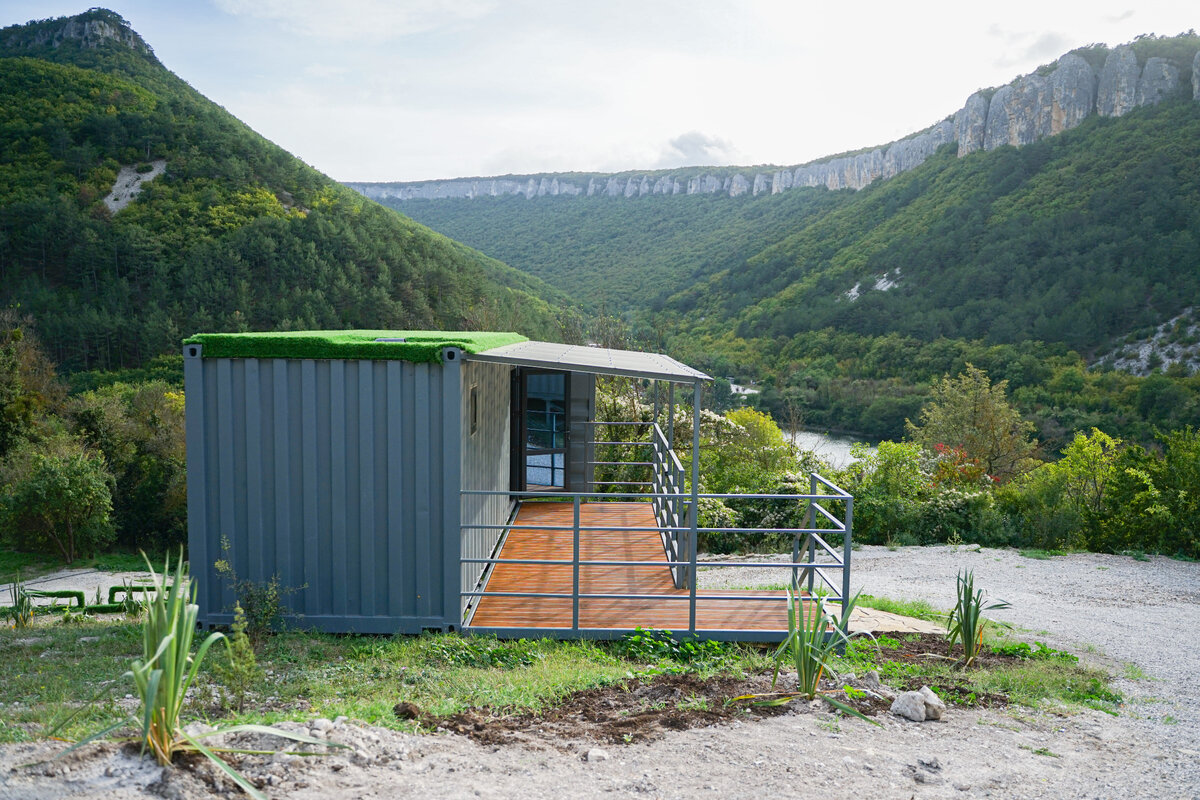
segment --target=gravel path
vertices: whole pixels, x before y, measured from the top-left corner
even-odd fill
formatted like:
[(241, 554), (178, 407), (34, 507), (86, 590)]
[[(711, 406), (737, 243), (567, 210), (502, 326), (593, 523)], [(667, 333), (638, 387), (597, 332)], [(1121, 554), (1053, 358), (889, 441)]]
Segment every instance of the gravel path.
[[(855, 553), (853, 585), (877, 596), (924, 599), (942, 608), (951, 605), (957, 571), (973, 567), (978, 586), (1014, 605), (994, 616), (1029, 630), (1030, 638), (1074, 650), (1124, 676), (1116, 685), (1130, 699), (1117, 718), (1095, 711), (968, 711), (952, 709), (944, 722), (910, 723), (885, 714), (882, 728), (837, 718), (817, 707), (754, 723), (684, 731), (646, 745), (616, 746), (550, 739), (530, 746), (484, 747), (458, 736), (408, 736), (377, 728), (319, 721), (313, 729), (351, 748), (323, 758), (298, 760), (285, 754), (246, 762), (242, 768), (274, 797), (555, 798), (573, 797), (756, 798), (810, 792), (823, 798), (1200, 798), (1200, 693), (1195, 686), (1200, 648), (1200, 565), (1159, 558), (1144, 563), (1123, 557), (1083, 554), (1044, 560), (1025, 559), (1014, 552), (945, 547), (888, 549), (865, 547)], [(56, 742), (0, 747), (0, 799), (213, 797), (206, 769), (163, 771), (107, 745), (98, 745), (39, 768), (13, 768), (62, 749)], [(778, 571), (748, 568), (704, 572), (707, 585), (748, 585), (778, 581)]]

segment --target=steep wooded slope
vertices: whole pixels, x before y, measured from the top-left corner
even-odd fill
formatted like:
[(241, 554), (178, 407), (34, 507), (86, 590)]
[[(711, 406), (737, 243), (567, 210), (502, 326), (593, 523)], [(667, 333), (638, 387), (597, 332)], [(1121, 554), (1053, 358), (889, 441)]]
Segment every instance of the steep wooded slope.
[[(539, 336), (557, 334), (556, 313), (542, 298), (559, 296), (541, 283), (351, 192), (258, 135), (164, 68), (137, 34), (115, 13), (98, 9), (76, 16), (4, 28), (0, 35), (0, 304), (31, 314), (55, 358), (70, 368), (127, 366), (178, 348), (180, 338), (198, 330), (329, 328), (419, 328), (504, 327)], [(152, 175), (164, 167), (166, 172), (142, 183), (136, 200), (125, 189), (110, 196), (119, 180)]]

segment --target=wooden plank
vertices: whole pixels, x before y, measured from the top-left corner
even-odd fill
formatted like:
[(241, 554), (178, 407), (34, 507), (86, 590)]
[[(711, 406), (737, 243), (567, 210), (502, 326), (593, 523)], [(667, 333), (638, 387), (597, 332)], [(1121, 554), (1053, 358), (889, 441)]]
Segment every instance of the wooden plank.
[[(601, 629), (626, 628), (687, 629), (689, 616), (688, 590), (675, 589), (650, 502), (611, 503), (600, 502), (581, 505), (581, 529), (580, 542), (580, 560), (660, 561), (663, 566), (580, 566), (580, 593), (649, 594), (662, 596), (654, 600), (580, 599), (580, 627)], [(573, 556), (573, 531), (548, 529), (573, 525), (573, 504), (562, 502), (524, 502), (520, 508), (499, 557), (509, 559), (571, 560)], [(778, 631), (787, 629), (786, 593), (780, 591), (698, 591), (696, 620), (698, 630), (749, 630)], [(471, 625), (476, 627), (571, 628), (572, 602), (569, 598), (526, 597), (481, 597)], [(572, 593), (573, 571), (570, 565), (496, 564), (487, 591)], [(720, 600), (712, 595), (746, 594), (746, 599)], [(639, 528), (632, 531), (613, 530), (605, 526)]]

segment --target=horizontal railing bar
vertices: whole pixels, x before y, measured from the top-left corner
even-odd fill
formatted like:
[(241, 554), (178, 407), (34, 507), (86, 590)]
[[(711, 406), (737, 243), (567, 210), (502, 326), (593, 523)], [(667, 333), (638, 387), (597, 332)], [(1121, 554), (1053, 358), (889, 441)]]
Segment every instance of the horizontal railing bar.
[[(631, 600), (647, 600), (690, 601), (690, 594), (631, 594), (609, 593), (581, 593), (577, 596), (582, 600), (587, 599)], [(569, 592), (496, 592), (492, 591), (468, 592), (460, 592), (461, 597), (532, 597), (554, 599), (572, 599), (576, 596)], [(754, 595), (748, 594), (713, 595), (699, 594), (698, 600), (745, 601), (749, 600), (764, 601), (788, 601), (787, 594)], [(839, 596), (825, 595), (825, 600), (841, 600)]]
[[(648, 462), (636, 461), (632, 462), (622, 461), (586, 461), (585, 463), (589, 465), (622, 466), (655, 466), (654, 462)], [(602, 483), (605, 481), (597, 481)]]
[[(844, 569), (843, 563), (817, 562), (720, 562), (698, 561), (698, 567), (704, 568), (733, 567), (761, 567), (795, 569)], [(462, 563), (539, 565), (546, 566), (573, 566), (575, 562), (568, 559), (524, 559), (484, 558), (461, 558)], [(580, 566), (650, 566), (659, 567), (690, 566), (690, 561), (665, 560), (651, 561), (598, 560), (579, 560)]]
[(649, 426), (655, 423), (648, 421), (610, 421), (588, 420), (573, 421), (573, 424), (604, 425), (612, 425)]
[[(485, 626), (469, 625), (460, 629), (465, 633), (506, 637), (544, 637), (559, 638), (572, 637), (615, 640), (625, 635), (637, 632), (637, 628), (554, 627)], [(702, 640), (761, 642), (777, 640), (786, 636), (788, 632), (786, 626), (779, 628), (744, 629), (725, 629), (713, 627), (701, 627), (697, 625), (696, 636)], [(675, 632), (681, 637), (691, 637), (685, 626)]]
[[(459, 494), (470, 495), (509, 496), (517, 497), (534, 496), (570, 499), (577, 496), (582, 499), (589, 498), (610, 499), (614, 497), (629, 497), (643, 500), (655, 497), (670, 498), (682, 496), (676, 493), (617, 493), (595, 492), (537, 492), (505, 490), (484, 490), (462, 489)], [(697, 496), (702, 499), (775, 499), (812, 500), (843, 500), (847, 497), (831, 495), (754, 494), (723, 494), (701, 493)], [(691, 498), (690, 493), (684, 493), (682, 497)], [(610, 483), (604, 480), (597, 483)]]
[[(690, 526), (640, 526), (580, 525), (578, 530), (585, 531), (635, 532), (652, 532), (665, 531), (678, 533), (691, 531)], [(476, 523), (460, 525), (464, 529), (487, 530), (526, 530), (549, 531), (575, 531), (574, 525), (546, 525), (538, 524), (516, 525)], [(810, 534), (829, 533), (830, 529), (808, 529), (804, 528), (788, 529), (749, 529), (727, 528), (701, 528), (695, 529), (700, 533), (736, 533), (748, 535), (759, 535), (773, 533)]]
[(612, 445), (635, 446), (650, 446), (650, 442), (611, 441), (604, 441), (594, 440), (596, 441), (584, 442), (585, 444), (602, 445)]

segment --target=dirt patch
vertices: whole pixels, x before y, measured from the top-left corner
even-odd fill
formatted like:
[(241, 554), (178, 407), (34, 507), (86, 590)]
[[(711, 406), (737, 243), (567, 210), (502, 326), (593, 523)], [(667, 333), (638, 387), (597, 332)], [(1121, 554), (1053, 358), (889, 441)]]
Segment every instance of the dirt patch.
[[(400, 701), (393, 710), (398, 718), (418, 721), (424, 728), (465, 736), (478, 743), (492, 745), (546, 743), (568, 740), (582, 740), (616, 744), (634, 744), (652, 741), (674, 731), (752, 721), (799, 711), (828, 709), (825, 703), (787, 695), (794, 689), (794, 676), (783, 674), (773, 689), (769, 673), (740, 677), (720, 676), (704, 679), (692, 674), (656, 675), (577, 692), (538, 713), (511, 713), (485, 707), (443, 717), (426, 714), (412, 702)], [(822, 692), (870, 717), (890, 710), (892, 693), (918, 689), (924, 681), (916, 677), (882, 687), (863, 676), (848, 675), (822, 682)], [(944, 636), (933, 634), (907, 635), (897, 646), (881, 648), (885, 660), (909, 663), (931, 659), (955, 661), (962, 653), (952, 651)], [(948, 703), (996, 708), (1009, 705), (1005, 695), (981, 693), (970, 688), (966, 674), (961, 679), (951, 675), (931, 687)], [(1020, 664), (1020, 657), (984, 652), (976, 660), (981, 668)], [(766, 705), (773, 699), (788, 700), (784, 705)]]
[(589, 689), (575, 693), (540, 713), (503, 714), (484, 708), (440, 718), (420, 715), (424, 725), (463, 735), (483, 744), (509, 744), (540, 740), (580, 739), (617, 744), (633, 744), (657, 739), (669, 732), (779, 715), (788, 711), (785, 707), (755, 706), (752, 700), (737, 700), (744, 695), (771, 693), (769, 674), (743, 678), (719, 677), (703, 680), (693, 674), (659, 675), (612, 686)]

